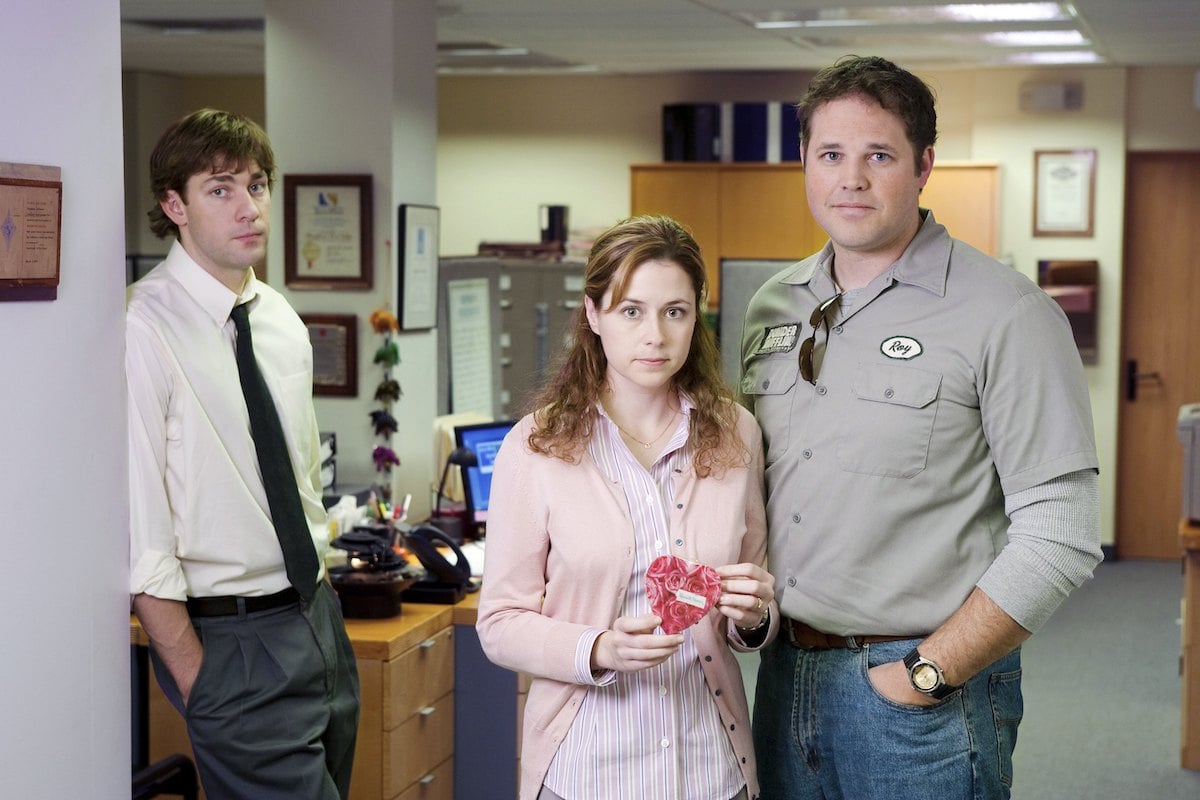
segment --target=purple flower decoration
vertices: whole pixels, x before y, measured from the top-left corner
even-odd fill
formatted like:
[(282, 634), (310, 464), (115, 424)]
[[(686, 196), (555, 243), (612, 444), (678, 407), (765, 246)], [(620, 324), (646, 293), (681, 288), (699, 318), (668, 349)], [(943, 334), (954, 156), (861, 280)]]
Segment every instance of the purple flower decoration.
[(396, 432), (397, 428), (397, 420), (385, 409), (380, 409), (369, 412), (377, 436), (388, 436)]
[(383, 472), (389, 469), (393, 466), (398, 466), (400, 462), (394, 450), (389, 447), (382, 445), (377, 445), (372, 452), (372, 457), (374, 461), (377, 472)]

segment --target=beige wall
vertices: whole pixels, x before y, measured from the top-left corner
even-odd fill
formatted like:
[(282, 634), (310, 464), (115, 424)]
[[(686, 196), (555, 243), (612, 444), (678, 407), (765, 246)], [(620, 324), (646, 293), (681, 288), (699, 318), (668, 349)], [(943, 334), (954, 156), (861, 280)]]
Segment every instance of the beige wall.
[(1128, 83), (1128, 103), (1126, 116), (1128, 147), (1130, 151), (1194, 150), (1200, 147), (1200, 79), (1200, 67), (1166, 67), (1130, 71)]

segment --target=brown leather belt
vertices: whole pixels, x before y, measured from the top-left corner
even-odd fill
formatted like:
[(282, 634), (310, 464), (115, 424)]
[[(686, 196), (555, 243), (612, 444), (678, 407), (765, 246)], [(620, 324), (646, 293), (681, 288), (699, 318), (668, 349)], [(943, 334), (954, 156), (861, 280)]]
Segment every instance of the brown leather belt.
[(231, 616), (239, 614), (240, 606), (244, 609), (244, 613), (252, 613), (294, 604), (300, 602), (300, 595), (292, 586), (271, 595), (246, 597), (230, 596), (188, 597), (186, 601), (188, 612), (191, 617), (208, 617)]
[(898, 641), (924, 637), (910, 635), (902, 636), (868, 635), (840, 636), (823, 633), (802, 622), (784, 617), (782, 621), (791, 645), (797, 648), (807, 650), (849, 649), (856, 650), (867, 644)]

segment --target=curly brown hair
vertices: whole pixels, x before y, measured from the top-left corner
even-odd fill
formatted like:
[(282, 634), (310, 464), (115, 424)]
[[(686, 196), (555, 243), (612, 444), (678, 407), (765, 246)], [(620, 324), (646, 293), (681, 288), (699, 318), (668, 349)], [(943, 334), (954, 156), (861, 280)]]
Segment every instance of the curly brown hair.
[[(676, 264), (688, 275), (694, 289), (697, 314), (687, 360), (671, 380), (673, 389), (686, 395), (693, 403), (688, 441), (696, 474), (703, 477), (723, 469), (748, 463), (748, 451), (736, 433), (736, 410), (731, 392), (722, 379), (719, 351), (711, 327), (700, 317), (707, 291), (706, 271), (700, 249), (692, 235), (678, 222), (666, 216), (636, 216), (622, 221), (598, 236), (591, 249), (584, 274), (584, 294), (600, 310), (605, 294), (612, 288), (611, 304), (622, 301), (634, 270), (648, 261), (657, 260)], [(607, 360), (599, 336), (590, 328), (582, 302), (572, 320), (570, 344), (559, 354), (556, 372), (532, 401), (536, 424), (527, 441), (531, 451), (574, 463), (578, 460), (593, 432), (596, 405), (606, 385)]]

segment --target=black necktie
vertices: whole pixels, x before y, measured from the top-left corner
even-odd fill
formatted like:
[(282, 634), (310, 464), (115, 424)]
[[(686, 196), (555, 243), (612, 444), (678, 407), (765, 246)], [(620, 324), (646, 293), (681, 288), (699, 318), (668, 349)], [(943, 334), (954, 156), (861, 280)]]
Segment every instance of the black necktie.
[(317, 558), (302, 505), (279, 417), (272, 398), (255, 359), (248, 315), (248, 303), (234, 307), (231, 315), (236, 327), (236, 354), (240, 380), (249, 415), (251, 429), (271, 516), (284, 556), (286, 571), (292, 585), (305, 600), (310, 599), (315, 591), (318, 569)]

